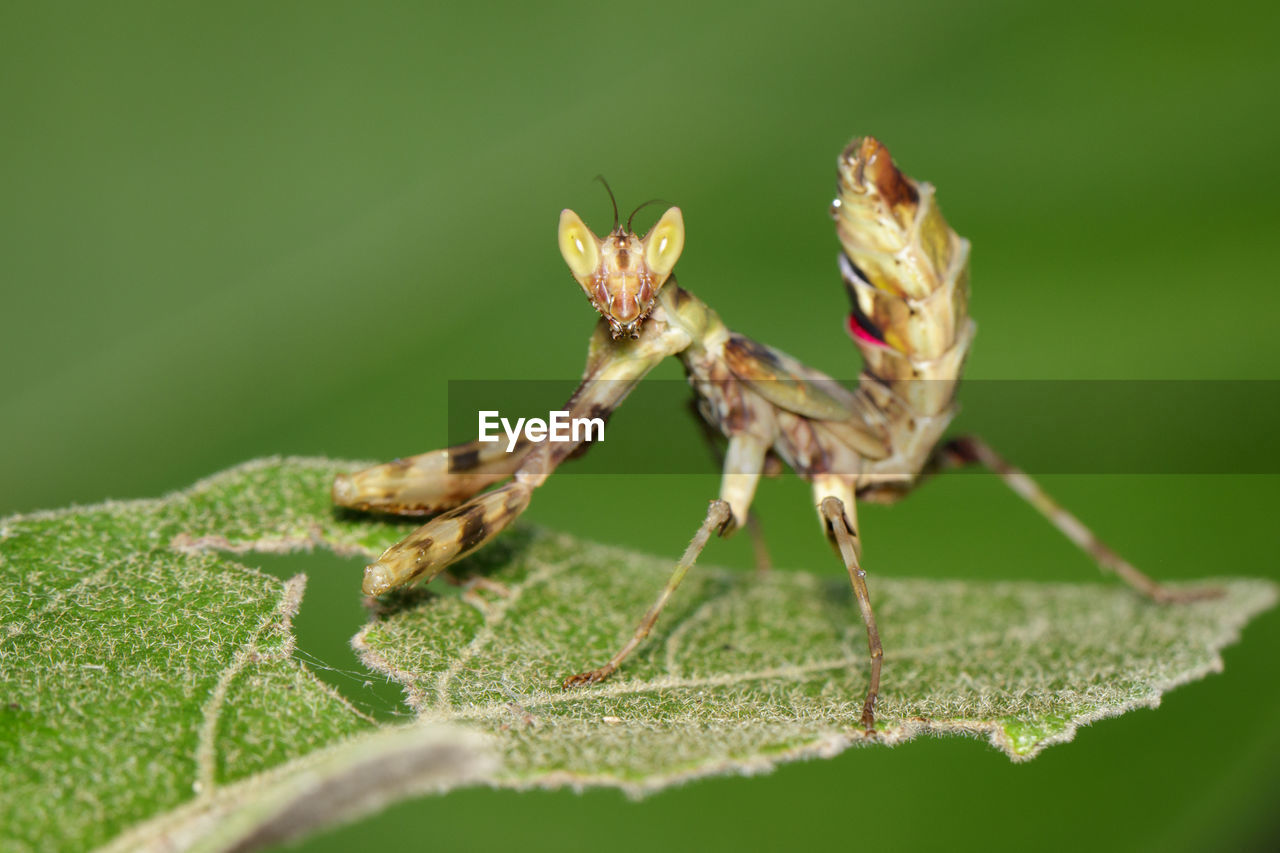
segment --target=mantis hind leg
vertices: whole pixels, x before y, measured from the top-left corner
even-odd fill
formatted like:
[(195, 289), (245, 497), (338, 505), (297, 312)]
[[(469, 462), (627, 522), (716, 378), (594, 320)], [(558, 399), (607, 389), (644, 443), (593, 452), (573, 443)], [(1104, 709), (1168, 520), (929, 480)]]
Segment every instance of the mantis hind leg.
[(1031, 505), (1071, 541), (1093, 558), (1103, 570), (1112, 572), (1132, 588), (1158, 603), (1182, 603), (1219, 597), (1224, 593), (1221, 588), (1209, 587), (1178, 590), (1162, 585), (1121, 557), (1101, 540), (1079, 519), (1060, 505), (1024, 472), (1009, 463), (978, 436), (964, 436), (950, 441), (935, 453), (939, 469), (959, 467), (971, 463), (978, 463), (997, 474), (1008, 487)]

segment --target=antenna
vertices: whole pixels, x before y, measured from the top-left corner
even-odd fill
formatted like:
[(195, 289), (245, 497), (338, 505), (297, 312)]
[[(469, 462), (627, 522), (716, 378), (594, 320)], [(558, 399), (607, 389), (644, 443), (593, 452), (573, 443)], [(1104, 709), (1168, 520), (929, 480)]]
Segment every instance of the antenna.
[(613, 209), (613, 228), (616, 232), (619, 224), (619, 215), (615, 197), (609, 185), (603, 175), (596, 175), (595, 180), (600, 182), (604, 187), (610, 198)]
[(632, 221), (635, 215), (642, 209), (652, 204), (659, 203), (668, 204), (663, 199), (655, 198), (642, 203), (632, 211), (627, 220), (627, 231), (630, 232), (632, 225)]

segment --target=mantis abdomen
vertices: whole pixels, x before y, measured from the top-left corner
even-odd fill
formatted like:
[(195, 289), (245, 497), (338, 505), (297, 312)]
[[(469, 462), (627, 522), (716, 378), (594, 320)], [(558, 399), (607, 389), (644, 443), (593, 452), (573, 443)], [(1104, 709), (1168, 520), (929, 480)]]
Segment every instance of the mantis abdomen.
[(869, 137), (852, 141), (838, 159), (838, 196), (831, 209), (843, 250), (838, 263), (852, 304), (846, 328), (862, 353), (864, 366), (857, 393), (870, 405), (861, 409), (884, 419), (880, 425), (888, 434), (892, 451), (888, 457), (868, 463), (859, 484), (859, 493), (867, 497), (892, 497), (917, 477), (955, 412), (955, 391), (976, 325), (968, 316), (968, 242), (950, 228), (937, 205), (932, 184), (914, 181), (896, 168), (883, 144)]

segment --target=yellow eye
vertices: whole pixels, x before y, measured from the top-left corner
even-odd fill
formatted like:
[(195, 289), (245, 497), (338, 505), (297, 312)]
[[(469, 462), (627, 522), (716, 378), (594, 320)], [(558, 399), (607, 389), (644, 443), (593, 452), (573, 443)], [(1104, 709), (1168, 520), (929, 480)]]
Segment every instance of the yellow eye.
[(684, 237), (684, 226), (681, 212), (678, 207), (672, 207), (666, 211), (658, 222), (644, 239), (646, 264), (656, 276), (663, 280), (672, 271), (683, 249)]
[(559, 237), (559, 246), (563, 257), (574, 276), (581, 281), (591, 275), (598, 267), (600, 258), (599, 241), (573, 210), (565, 209), (561, 214), (558, 231)]

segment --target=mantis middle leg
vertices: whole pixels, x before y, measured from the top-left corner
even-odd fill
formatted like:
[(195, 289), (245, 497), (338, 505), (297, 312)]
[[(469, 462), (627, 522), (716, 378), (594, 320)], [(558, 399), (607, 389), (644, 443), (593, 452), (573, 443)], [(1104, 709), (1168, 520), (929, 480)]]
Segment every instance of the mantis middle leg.
[(869, 684), (860, 721), (868, 733), (874, 731), (874, 712), (879, 693), (883, 652), (877, 624), (865, 580), (866, 574), (861, 565), (861, 549), (857, 531), (856, 504), (853, 484), (844, 478), (829, 475), (815, 478), (814, 494), (820, 516), (827, 532), (845, 564), (867, 632), (870, 666)]
[(721, 498), (712, 501), (705, 518), (658, 597), (636, 626), (631, 636), (615, 654), (601, 667), (571, 676), (562, 683), (565, 689), (592, 684), (604, 680), (616, 671), (625, 659), (650, 633), (661, 613), (713, 534), (727, 535), (735, 529), (735, 525), (749, 519), (750, 507), (763, 466), (768, 447), (750, 435), (731, 436), (721, 488)]

